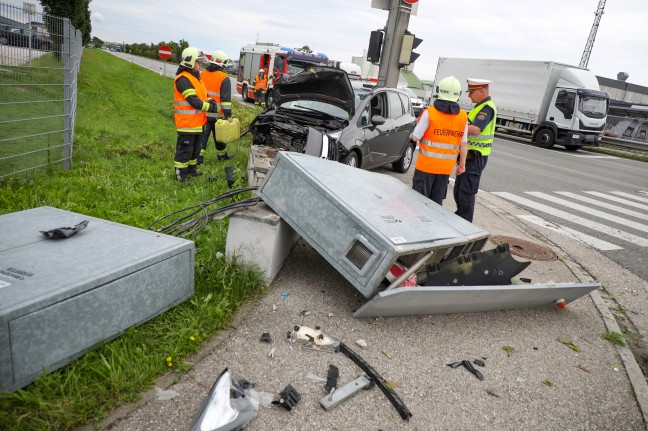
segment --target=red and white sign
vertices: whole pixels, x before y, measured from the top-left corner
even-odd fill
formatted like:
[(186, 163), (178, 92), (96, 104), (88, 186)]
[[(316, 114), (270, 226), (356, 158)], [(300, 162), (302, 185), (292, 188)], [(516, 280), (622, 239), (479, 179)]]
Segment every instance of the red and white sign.
[(172, 55), (172, 51), (171, 48), (165, 45), (161, 45), (158, 52), (160, 58), (166, 60), (170, 59)]
[(416, 3), (419, 1), (417, 0), (402, 0), (406, 3), (411, 5)]

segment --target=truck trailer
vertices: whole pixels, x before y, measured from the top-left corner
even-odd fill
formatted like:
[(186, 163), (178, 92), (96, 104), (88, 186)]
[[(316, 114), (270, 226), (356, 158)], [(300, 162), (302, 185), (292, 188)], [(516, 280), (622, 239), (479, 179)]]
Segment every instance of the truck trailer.
[[(555, 144), (561, 145), (571, 151), (576, 150), (581, 146), (598, 146), (606, 124), (609, 101), (609, 94), (600, 90), (596, 76), (588, 70), (580, 67), (549, 61), (534, 61), (454, 58), (439, 58), (435, 82), (452, 75), (459, 79), (463, 86), (467, 86), (466, 80), (470, 78), (491, 80), (490, 95), (497, 106), (497, 130), (519, 133), (529, 136), (536, 145), (543, 148), (551, 148)], [(469, 111), (474, 105), (464, 92), (459, 100), (460, 106)]]

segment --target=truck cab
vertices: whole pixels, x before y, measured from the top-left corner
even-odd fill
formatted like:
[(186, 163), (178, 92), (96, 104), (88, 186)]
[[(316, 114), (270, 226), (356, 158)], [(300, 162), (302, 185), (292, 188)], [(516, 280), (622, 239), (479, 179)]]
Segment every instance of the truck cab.
[(583, 70), (573, 69), (563, 69), (554, 89), (552, 86), (553, 94), (543, 121), (539, 122), (534, 132), (533, 139), (538, 146), (545, 148), (550, 148), (555, 144), (561, 145), (572, 152), (582, 146), (598, 146), (606, 123), (609, 103), (609, 94), (598, 90), (598, 82), (591, 80), (591, 74), (581, 73)]

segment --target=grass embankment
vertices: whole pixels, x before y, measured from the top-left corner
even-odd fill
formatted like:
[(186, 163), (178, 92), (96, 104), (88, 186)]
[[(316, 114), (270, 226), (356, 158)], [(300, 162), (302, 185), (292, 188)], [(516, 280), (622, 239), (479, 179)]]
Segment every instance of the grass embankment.
[[(207, 174), (186, 185), (174, 181), (173, 160), (176, 136), (172, 112), (172, 80), (98, 50), (85, 50), (81, 64), (73, 162), (73, 168), (68, 171), (50, 169), (29, 179), (13, 178), (0, 184), (0, 214), (42, 206), (50, 206), (146, 229), (155, 220), (180, 209), (208, 200), (228, 190), (224, 172), (225, 162), (217, 162), (212, 141), (203, 171)], [(195, 352), (220, 329), (227, 326), (233, 314), (245, 300), (257, 295), (263, 288), (262, 277), (257, 271), (226, 261), (219, 252), (224, 252), (228, 220), (208, 223), (196, 238), (195, 296), (146, 323), (91, 351), (67, 366), (43, 377), (27, 387), (12, 394), (7, 393), (0, 395), (0, 430), (64, 430), (103, 418), (115, 407), (125, 402), (134, 401), (162, 375), (171, 372), (185, 372), (189, 367), (182, 359)], [(228, 146), (228, 150), (237, 156), (226, 164), (238, 167), (236, 188), (248, 185), (245, 178), (249, 141), (242, 140)], [(234, 102), (234, 116), (240, 118), (243, 131), (257, 112)]]

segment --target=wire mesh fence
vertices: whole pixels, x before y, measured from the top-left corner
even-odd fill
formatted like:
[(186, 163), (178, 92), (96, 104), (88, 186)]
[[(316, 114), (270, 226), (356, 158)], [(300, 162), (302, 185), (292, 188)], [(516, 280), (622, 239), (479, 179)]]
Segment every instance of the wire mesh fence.
[(33, 5), (26, 4), (24, 8), (0, 2), (0, 180), (20, 176), (27, 176), (53, 167), (69, 169), (72, 159), (72, 149), (77, 97), (77, 79), (83, 47), (81, 32), (72, 27), (69, 19), (48, 15), (35, 11)]

